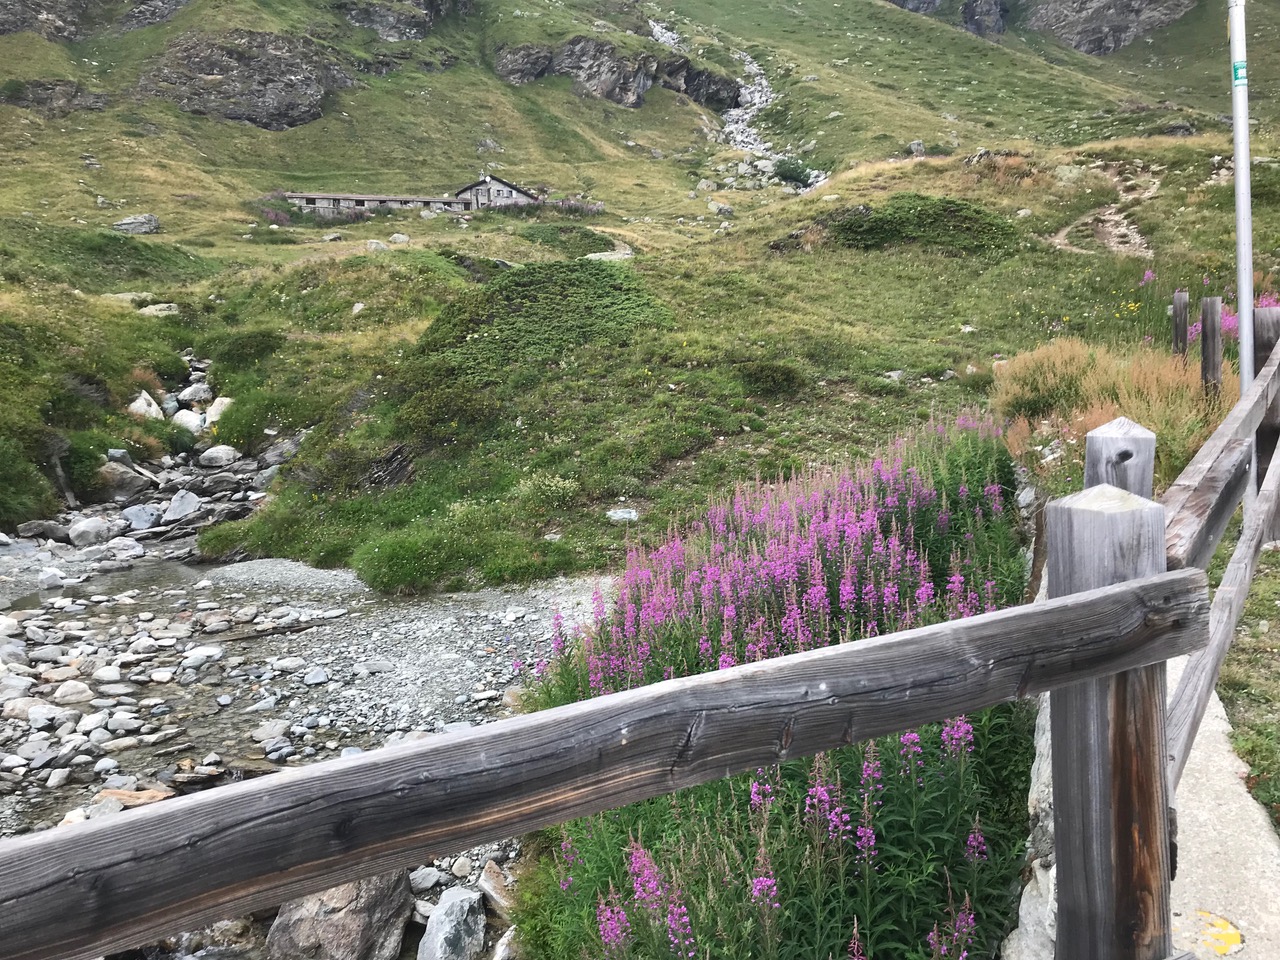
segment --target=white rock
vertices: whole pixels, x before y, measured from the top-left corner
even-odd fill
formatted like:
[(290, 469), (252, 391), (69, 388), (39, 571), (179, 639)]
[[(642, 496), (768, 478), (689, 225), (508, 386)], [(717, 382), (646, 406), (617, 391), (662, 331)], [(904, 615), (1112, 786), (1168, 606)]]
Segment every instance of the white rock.
[(615, 523), (624, 523), (638, 520), (638, 511), (632, 508), (615, 508), (606, 511), (606, 518)]
[(220, 397), (212, 401), (205, 412), (205, 425), (211, 425), (218, 422), (227, 409), (234, 403), (233, 399), (229, 397)]
[(431, 915), (417, 953), (417, 960), (476, 960), (483, 954), (485, 924), (483, 899), (480, 893), (454, 886), (443, 893)]
[(228, 445), (216, 445), (199, 456), (200, 465), (206, 467), (225, 467), (239, 459), (241, 455), (239, 451)]
[(185, 404), (202, 404), (213, 400), (213, 392), (210, 386), (206, 383), (201, 382), (192, 384), (181, 391), (178, 395), (179, 402)]
[(393, 233), (389, 238), (390, 243), (399, 244), (405, 244), (410, 242), (410, 238), (406, 235), (402, 233)]
[(518, 955), (515, 940), (517, 936), (517, 927), (511, 926), (498, 941), (494, 948), (491, 960), (516, 960)]
[(162, 408), (148, 392), (142, 391), (136, 399), (127, 407), (127, 411), (133, 415), (150, 419), (164, 419), (164, 414)]
[(387, 245), (377, 240), (368, 240), (366, 243), (366, 249), (371, 252), (385, 251), (390, 249)]
[(171, 417), (171, 422), (175, 425), (183, 428), (193, 433), (198, 433), (202, 431), (204, 427), (204, 419), (202, 415), (196, 411), (184, 409), (180, 409)]
[(181, 312), (178, 304), (168, 303), (157, 303), (138, 309), (139, 315), (155, 317), (175, 315)]
[(107, 521), (99, 517), (87, 517), (73, 523), (69, 528), (68, 534), (73, 544), (79, 547), (83, 547), (104, 542), (111, 538), (111, 528)]
[(353, 316), (361, 313), (366, 308), (366, 304), (363, 302), (355, 302), (352, 307), (351, 313)]
[(161, 522), (166, 525), (182, 519), (198, 511), (201, 506), (201, 501), (198, 496), (186, 490), (181, 490), (174, 496), (163, 516)]
[(37, 579), (38, 585), (41, 590), (46, 590), (57, 589), (62, 587), (66, 578), (62, 572), (56, 568), (49, 567), (42, 569)]
[(55, 691), (52, 696), (54, 703), (65, 704), (85, 702), (94, 698), (95, 694), (87, 684), (76, 680), (66, 680)]

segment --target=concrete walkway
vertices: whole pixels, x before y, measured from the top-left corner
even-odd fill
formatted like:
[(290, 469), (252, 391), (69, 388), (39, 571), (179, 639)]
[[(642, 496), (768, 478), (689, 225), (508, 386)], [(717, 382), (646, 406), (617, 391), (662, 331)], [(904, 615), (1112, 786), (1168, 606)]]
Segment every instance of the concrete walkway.
[[(1175, 946), (1205, 960), (1229, 955), (1244, 960), (1280, 960), (1280, 841), (1265, 810), (1250, 795), (1244, 783), (1248, 768), (1234, 753), (1229, 738), (1231, 728), (1219, 698), (1213, 694), (1187, 763), (1177, 796), (1179, 852), (1178, 874), (1172, 889)], [(1169, 663), (1169, 689), (1172, 694), (1185, 664), (1185, 656)]]

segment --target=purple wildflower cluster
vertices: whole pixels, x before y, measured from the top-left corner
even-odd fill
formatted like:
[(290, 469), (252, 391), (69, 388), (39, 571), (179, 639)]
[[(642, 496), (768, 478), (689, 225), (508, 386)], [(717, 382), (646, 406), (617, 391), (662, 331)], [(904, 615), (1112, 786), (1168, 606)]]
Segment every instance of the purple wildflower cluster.
[(941, 735), (943, 745), (948, 755), (954, 758), (960, 757), (973, 751), (974, 741), (974, 732), (972, 726), (965, 716), (961, 715), (946, 722), (943, 727)]
[(967, 960), (977, 924), (968, 896), (966, 896), (963, 905), (958, 911), (952, 906), (949, 910), (950, 916), (945, 924), (935, 924), (933, 930), (927, 935), (927, 942), (931, 951), (931, 960)]
[(829, 766), (823, 754), (815, 758), (804, 807), (806, 822), (825, 834), (828, 839), (836, 841), (847, 839), (852, 833), (851, 817), (844, 808), (839, 781), (831, 776)]
[(611, 605), (597, 594), (593, 622), (579, 637), (590, 695), (606, 694), (676, 676), (714, 670), (995, 609), (996, 585), (978, 565), (975, 535), (1005, 511), (1000, 485), (966, 488), (950, 500), (902, 458), (878, 461), (854, 473), (817, 475), (777, 485), (741, 485), (729, 503), (710, 506), (701, 522), (652, 549), (633, 548)]
[(971, 863), (976, 863), (988, 860), (988, 847), (979, 821), (975, 815), (974, 825), (966, 841), (965, 858)]
[[(696, 944), (688, 911), (681, 891), (667, 882), (650, 853), (637, 842), (633, 841), (628, 852), (627, 868), (632, 884), (634, 908), (647, 914), (651, 921), (664, 923), (668, 941), (675, 956), (682, 958), (696, 957)], [(597, 920), (599, 932), (606, 949), (606, 955), (615, 955), (628, 941), (631, 931), (630, 919), (625, 908), (611, 890), (609, 901), (599, 901), (597, 908)]]

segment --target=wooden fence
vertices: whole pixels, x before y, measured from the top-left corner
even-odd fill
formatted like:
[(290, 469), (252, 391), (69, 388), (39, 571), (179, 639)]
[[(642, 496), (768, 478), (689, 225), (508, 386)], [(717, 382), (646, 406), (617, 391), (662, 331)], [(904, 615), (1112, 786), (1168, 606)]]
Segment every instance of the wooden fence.
[[(1058, 871), (1058, 958), (1075, 960), (1165, 960), (1170, 957), (1171, 798), (1242, 607), (1259, 548), (1275, 524), (1280, 471), (1269, 472), (1212, 606), (1203, 569), (1249, 483), (1255, 435), (1279, 426), (1280, 352), (1269, 356), (1280, 328), (1280, 311), (1258, 327), (1270, 337), (1259, 378), (1159, 504), (1149, 501), (1155, 437), (1122, 420), (1088, 437), (1087, 490), (1049, 505), (1046, 526), (1050, 601), (672, 681), (376, 752), (299, 768), (106, 818), (0, 842), (0, 957), (4, 960), (83, 960), (347, 882), (693, 785), (1047, 691), (1051, 691)], [(1164, 661), (1182, 654), (1194, 655), (1168, 710), (1166, 731)]]

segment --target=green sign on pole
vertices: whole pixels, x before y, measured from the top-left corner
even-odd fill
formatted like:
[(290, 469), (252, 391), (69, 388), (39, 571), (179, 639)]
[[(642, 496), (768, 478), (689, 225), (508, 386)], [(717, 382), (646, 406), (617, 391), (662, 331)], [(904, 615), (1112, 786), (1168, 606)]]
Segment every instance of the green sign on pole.
[(1248, 85), (1247, 76), (1247, 65), (1246, 61), (1237, 61), (1232, 63), (1233, 81), (1233, 86), (1239, 87)]

